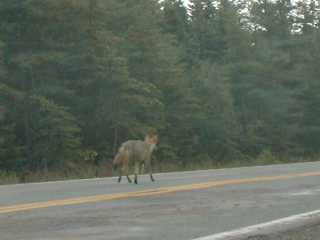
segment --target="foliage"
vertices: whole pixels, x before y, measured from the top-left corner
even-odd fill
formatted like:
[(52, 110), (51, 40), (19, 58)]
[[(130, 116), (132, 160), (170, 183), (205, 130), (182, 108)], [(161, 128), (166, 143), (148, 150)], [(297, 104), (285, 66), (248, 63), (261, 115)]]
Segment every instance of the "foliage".
[(273, 162), (287, 158), (314, 157), (320, 154), (319, 70), (320, 56), (319, 4), (316, 0), (298, 2), (292, 5), (288, 0), (269, 1), (265, 0), (246, 1), (224, 0), (191, 0), (187, 7), (182, 0), (134, 0), (54, 0), (1, 0), (0, 5), (0, 167), (2, 175), (12, 179), (30, 180), (33, 174), (45, 179), (49, 176), (63, 177), (67, 174), (84, 176), (102, 174), (97, 170), (109, 168), (111, 160), (120, 144), (127, 139), (143, 138), (146, 132), (156, 130), (161, 138), (156, 158), (157, 169), (194, 166), (212, 166), (231, 165), (236, 161), (244, 165), (250, 159), (255, 159), (259, 162)]

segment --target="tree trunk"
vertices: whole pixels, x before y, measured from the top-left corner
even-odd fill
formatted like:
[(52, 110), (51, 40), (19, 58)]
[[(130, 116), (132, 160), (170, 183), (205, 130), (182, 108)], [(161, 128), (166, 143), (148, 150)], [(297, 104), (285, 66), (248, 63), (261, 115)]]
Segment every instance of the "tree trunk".
[(118, 126), (115, 126), (114, 130), (114, 134), (113, 149), (113, 155), (115, 155), (117, 151), (118, 139)]

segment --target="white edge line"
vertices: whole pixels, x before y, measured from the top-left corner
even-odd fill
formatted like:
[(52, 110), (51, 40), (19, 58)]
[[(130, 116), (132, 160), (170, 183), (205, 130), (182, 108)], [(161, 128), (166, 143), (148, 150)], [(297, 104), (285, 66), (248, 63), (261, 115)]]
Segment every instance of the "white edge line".
[(306, 226), (320, 223), (320, 210), (315, 210), (317, 211), (309, 212), (284, 218), (264, 223), (250, 226), (231, 231), (216, 234), (204, 237), (197, 238), (192, 240), (243, 240), (249, 238), (247, 237), (261, 236), (273, 234), (278, 234), (297, 229)]

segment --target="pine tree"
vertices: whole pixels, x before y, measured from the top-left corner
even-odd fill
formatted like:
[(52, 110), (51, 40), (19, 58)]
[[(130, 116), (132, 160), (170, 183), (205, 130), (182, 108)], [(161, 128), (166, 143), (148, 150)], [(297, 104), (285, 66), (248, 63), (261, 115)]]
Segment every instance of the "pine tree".
[(320, 51), (319, 45), (320, 35), (319, 15), (320, 11), (319, 6), (314, 0), (307, 3), (305, 2), (298, 3), (298, 8), (299, 16), (297, 23), (301, 28), (301, 34), (298, 35), (299, 41), (299, 48), (295, 51), (297, 52), (295, 57), (297, 62), (296, 67), (299, 72), (297, 73), (305, 81), (301, 81), (300, 87), (300, 91), (296, 94), (298, 103), (295, 109), (297, 113), (298, 125), (298, 129), (295, 140), (297, 141), (299, 148), (301, 154), (314, 156), (319, 154), (319, 137), (320, 125), (318, 120), (320, 115), (319, 109), (320, 99), (318, 93), (320, 89), (319, 78), (319, 67), (320, 59), (319, 55)]
[(162, 3), (163, 7), (163, 28), (165, 32), (174, 35), (179, 43), (177, 44), (183, 44), (185, 45), (188, 38), (188, 16), (187, 9), (184, 4), (182, 0), (167, 0)]
[[(19, 92), (20, 97), (14, 105), (20, 110), (15, 112), (14, 118), (12, 123), (15, 129), (15, 133), (19, 138), (20, 144), (24, 150), (24, 166), (34, 170), (40, 168), (42, 158), (50, 158), (49, 153), (40, 155), (36, 153), (43, 150), (38, 146), (39, 140), (37, 136), (41, 128), (40, 122), (44, 115), (32, 115), (41, 108), (33, 100), (36, 95), (43, 99), (49, 97), (58, 102), (65, 100), (71, 92), (64, 86), (68, 85), (64, 74), (62, 74), (63, 64), (69, 53), (72, 42), (67, 34), (59, 34), (59, 32), (66, 32), (72, 28), (72, 22), (62, 18), (62, 16), (69, 16), (66, 12), (74, 12), (76, 8), (72, 1), (64, 1), (61, 7), (61, 3), (30, 1), (2, 1), (1, 21), (3, 22), (1, 37), (5, 43), (5, 62), (8, 73), (4, 82), (12, 89)], [(61, 151), (60, 161), (66, 160), (68, 157), (65, 151)], [(52, 125), (53, 128), (46, 129), (54, 132), (58, 126)], [(52, 11), (52, 9), (59, 9), (59, 7), (65, 11)], [(52, 149), (58, 146), (60, 143), (56, 141), (56, 146), (51, 145)], [(64, 122), (60, 122), (61, 128)], [(54, 19), (55, 24), (51, 24)], [(67, 148), (72, 146), (66, 145)], [(15, 37), (19, 34), (19, 38)]]
[(218, 37), (217, 13), (216, 12), (217, 10), (212, 1), (204, 0), (192, 0), (189, 5), (190, 19), (190, 39), (188, 49), (190, 52), (189, 60), (191, 65), (195, 65), (198, 60), (206, 60), (217, 61), (220, 57), (225, 48), (225, 47)]

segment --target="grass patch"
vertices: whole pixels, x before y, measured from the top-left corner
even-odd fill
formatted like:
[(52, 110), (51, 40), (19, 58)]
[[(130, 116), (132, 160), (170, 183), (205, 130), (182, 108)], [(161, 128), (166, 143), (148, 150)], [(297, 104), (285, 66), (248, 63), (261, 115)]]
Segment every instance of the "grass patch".
[(0, 171), (0, 185), (8, 184), (12, 184), (19, 183), (19, 178), (17, 176), (15, 172), (12, 172)]
[[(172, 172), (202, 170), (240, 167), (259, 166), (279, 164), (303, 162), (318, 161), (319, 158), (306, 159), (300, 158), (293, 159), (291, 158), (287, 158), (281, 159), (274, 156), (270, 151), (266, 150), (261, 153), (256, 159), (235, 160), (222, 162), (211, 161), (207, 159), (205, 161), (192, 161), (186, 164), (178, 163), (153, 163), (153, 173), (166, 172)], [(41, 182), (52, 181), (93, 178), (108, 177), (113, 176), (110, 164), (105, 164), (100, 167), (89, 165), (66, 170), (58, 170), (46, 172), (41, 171), (35, 172), (30, 172), (21, 176), (18, 175), (14, 172), (8, 172), (0, 171), (0, 185), (9, 184), (24, 183)]]

